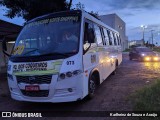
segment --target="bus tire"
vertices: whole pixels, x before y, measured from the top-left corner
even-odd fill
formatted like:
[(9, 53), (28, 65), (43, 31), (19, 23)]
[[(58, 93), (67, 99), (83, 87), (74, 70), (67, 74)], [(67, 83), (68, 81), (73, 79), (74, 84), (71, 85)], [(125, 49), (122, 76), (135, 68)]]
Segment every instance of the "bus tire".
[(116, 68), (117, 68), (119, 64), (117, 59), (116, 61)]
[(92, 99), (95, 95), (96, 85), (96, 80), (94, 76), (92, 75), (89, 80), (88, 91), (88, 97), (87, 95), (88, 99)]
[(112, 75), (116, 75), (116, 70), (118, 66), (118, 61), (116, 61), (115, 64), (115, 69), (112, 73)]

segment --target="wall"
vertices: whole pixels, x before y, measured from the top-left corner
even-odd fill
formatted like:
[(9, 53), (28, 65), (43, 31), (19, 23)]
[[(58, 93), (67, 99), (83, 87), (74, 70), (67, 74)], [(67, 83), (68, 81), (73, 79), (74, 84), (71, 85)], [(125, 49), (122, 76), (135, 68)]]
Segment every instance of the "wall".
[[(0, 42), (0, 72), (3, 73), (1, 72), (6, 72), (6, 69), (8, 61), (8, 57), (4, 55), (2, 48), (2, 42)], [(11, 53), (11, 51), (13, 47), (14, 44), (12, 44), (8, 43), (7, 45), (8, 51), (6, 52)]]
[(121, 37), (122, 43), (122, 48), (124, 51), (127, 47), (128, 49), (128, 37), (126, 37), (126, 24), (120, 17), (115, 14), (110, 14), (108, 15), (104, 15), (100, 16), (100, 19), (106, 24), (119, 32)]
[(115, 28), (115, 16), (114, 18), (113, 14), (108, 14), (110, 15), (104, 15), (100, 16), (100, 18), (104, 23), (113, 28)]
[(143, 40), (131, 40), (133, 41), (129, 41), (129, 47), (131, 47), (133, 45), (138, 45), (143, 46)]
[(0, 66), (3, 67), (5, 66), (5, 60), (2, 48), (2, 42), (0, 42)]

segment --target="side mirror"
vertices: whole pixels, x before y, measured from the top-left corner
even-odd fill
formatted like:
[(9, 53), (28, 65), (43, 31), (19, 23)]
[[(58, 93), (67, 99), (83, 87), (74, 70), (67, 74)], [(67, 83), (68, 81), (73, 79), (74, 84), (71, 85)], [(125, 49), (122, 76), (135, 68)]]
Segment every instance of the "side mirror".
[(4, 51), (8, 51), (7, 50), (6, 40), (3, 40), (2, 42), (2, 46)]
[(11, 55), (7, 53), (7, 47), (5, 37), (2, 42), (3, 53), (9, 57), (11, 56)]

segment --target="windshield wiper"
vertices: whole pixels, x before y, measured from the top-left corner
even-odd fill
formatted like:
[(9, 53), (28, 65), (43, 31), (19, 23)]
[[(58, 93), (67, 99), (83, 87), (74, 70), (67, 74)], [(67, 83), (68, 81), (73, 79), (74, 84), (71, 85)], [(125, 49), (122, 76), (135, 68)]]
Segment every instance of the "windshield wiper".
[(40, 56), (44, 56), (55, 55), (61, 55), (67, 57), (71, 56), (67, 53), (65, 53), (53, 52), (54, 53), (49, 53), (40, 55)]
[(30, 51), (28, 51), (22, 55), (25, 55), (32, 52), (39, 50), (40, 49), (36, 48)]

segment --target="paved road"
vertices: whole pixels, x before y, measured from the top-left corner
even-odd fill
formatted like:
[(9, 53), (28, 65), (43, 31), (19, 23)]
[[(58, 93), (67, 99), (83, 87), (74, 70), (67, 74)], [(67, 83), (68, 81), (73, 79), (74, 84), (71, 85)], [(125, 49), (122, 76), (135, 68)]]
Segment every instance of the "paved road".
[[(151, 62), (151, 63), (147, 62), (129, 61), (128, 56), (129, 55), (125, 54), (123, 56), (123, 61), (122, 63), (117, 70), (117, 74), (109, 76), (96, 91), (96, 96), (91, 100), (87, 100), (85, 99), (79, 102), (65, 103), (55, 103), (57, 104), (49, 103), (31, 103), (21, 102), (15, 101), (11, 99), (9, 93), (6, 80), (1, 74), (0, 79), (0, 111), (31, 111), (29, 110), (36, 111), (52, 111), (50, 112), (59, 111), (132, 111), (133, 106), (130, 100), (130, 95), (134, 93), (137, 90), (143, 87), (148, 85), (158, 78), (160, 78), (160, 64), (158, 63)], [(108, 119), (112, 119), (116, 120), (118, 118), (97, 118), (100, 119), (104, 119), (102, 120)], [(69, 120), (71, 119), (69, 118), (64, 118)], [(55, 118), (58, 119), (60, 118)], [(80, 118), (75, 118), (78, 119)], [(91, 119), (93, 118), (88, 118)]]

